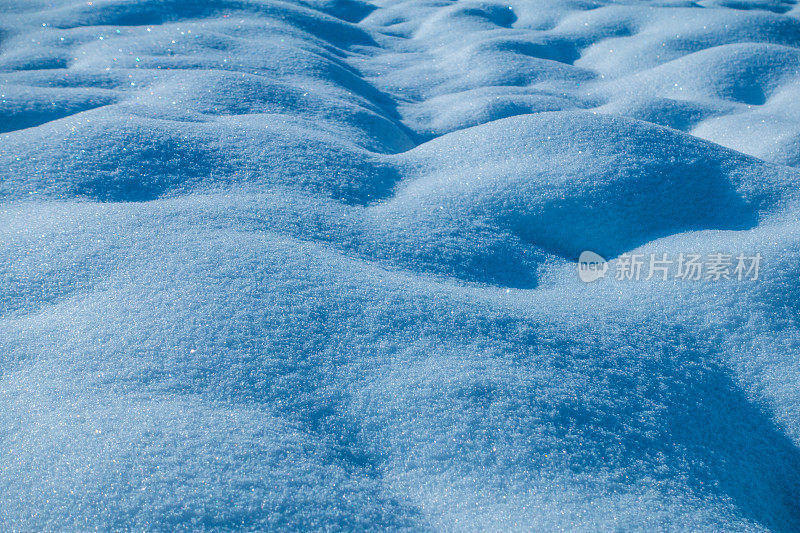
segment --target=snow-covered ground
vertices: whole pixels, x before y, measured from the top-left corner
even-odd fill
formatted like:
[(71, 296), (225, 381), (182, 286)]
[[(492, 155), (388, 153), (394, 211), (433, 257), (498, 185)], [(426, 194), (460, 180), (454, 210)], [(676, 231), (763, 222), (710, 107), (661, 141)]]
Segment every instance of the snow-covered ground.
[[(0, 530), (344, 529), (477, 530), (800, 530), (800, 5), (782, 0), (617, 1), (589, 0), (0, 0)], [(578, 275), (578, 257), (587, 249), (607, 259), (605, 276), (588, 284)], [(689, 257), (701, 258), (700, 280), (680, 274)]]

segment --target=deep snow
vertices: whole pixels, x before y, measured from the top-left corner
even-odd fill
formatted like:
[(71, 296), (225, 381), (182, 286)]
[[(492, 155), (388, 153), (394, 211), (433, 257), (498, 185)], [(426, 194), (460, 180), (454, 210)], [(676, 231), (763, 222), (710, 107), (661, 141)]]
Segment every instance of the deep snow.
[[(649, 530), (799, 530), (800, 515), (800, 5), (787, 1), (420, 0), (363, 2), (359, 0), (0, 0), (0, 530), (172, 529)], [(619, 269), (621, 254), (744, 253), (764, 256), (759, 281), (578, 280), (575, 261), (582, 250), (598, 251)]]

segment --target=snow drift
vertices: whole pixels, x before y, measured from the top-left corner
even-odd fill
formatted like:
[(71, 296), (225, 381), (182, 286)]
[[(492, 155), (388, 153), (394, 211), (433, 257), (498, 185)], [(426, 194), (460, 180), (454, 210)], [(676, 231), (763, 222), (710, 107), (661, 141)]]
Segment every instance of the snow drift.
[[(668, 530), (797, 530), (800, 526), (800, 261), (799, 151), (800, 7), (791, 1), (672, 1), (514, 0), (510, 2), (414, 0), (4, 1), (0, 6), (0, 521), (8, 530), (159, 529)], [(578, 280), (575, 260), (587, 248), (619, 265), (621, 254), (758, 253), (764, 257), (759, 281)]]

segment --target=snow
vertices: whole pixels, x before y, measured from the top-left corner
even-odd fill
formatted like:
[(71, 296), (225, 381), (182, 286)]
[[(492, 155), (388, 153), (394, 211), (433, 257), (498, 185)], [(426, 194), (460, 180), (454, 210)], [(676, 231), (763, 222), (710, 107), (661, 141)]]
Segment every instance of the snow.
[[(0, 530), (170, 529), (649, 530), (800, 530), (800, 107), (800, 5), (782, 0), (616, 1), (584, 0), (441, 1), (281, 0), (100, 0), (86, 1), (0, 0)], [(613, 274), (628, 254), (762, 255), (759, 280), (645, 280), (616, 279)], [(578, 278), (575, 262), (585, 249), (609, 259), (608, 276), (587, 285)]]

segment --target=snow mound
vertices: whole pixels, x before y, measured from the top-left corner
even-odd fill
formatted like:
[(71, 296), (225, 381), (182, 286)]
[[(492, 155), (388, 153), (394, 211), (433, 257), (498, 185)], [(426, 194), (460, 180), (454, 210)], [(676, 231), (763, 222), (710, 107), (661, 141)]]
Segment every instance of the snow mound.
[(518, 235), (523, 239), (573, 260), (587, 248), (611, 257), (664, 235), (707, 228), (746, 229), (755, 225), (759, 211), (768, 208), (780, 194), (780, 188), (796, 182), (798, 175), (680, 133), (641, 122), (581, 112), (530, 114), (496, 121), (437, 138), (405, 153), (403, 158), (411, 167), (408, 176), (385, 208), (416, 225), (429, 218), (431, 224), (449, 221), (465, 226), (479, 217)]

